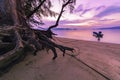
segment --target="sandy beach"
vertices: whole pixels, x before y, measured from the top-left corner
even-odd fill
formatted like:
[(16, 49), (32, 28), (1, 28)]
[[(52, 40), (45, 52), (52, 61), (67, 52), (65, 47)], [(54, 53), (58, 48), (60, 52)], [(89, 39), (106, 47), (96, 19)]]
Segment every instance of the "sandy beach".
[[(37, 56), (32, 56), (34, 55), (30, 54), (21, 62), (13, 66), (10, 71), (6, 73), (2, 76), (1, 75), (0, 80), (120, 80), (120, 44), (105, 43), (99, 42), (88, 41), (78, 40), (63, 38), (55, 38), (56, 43), (71, 47), (72, 47), (75, 49), (74, 53), (69, 52), (65, 52), (67, 53), (64, 57), (62, 56), (62, 52), (61, 52), (58, 50), (57, 49), (58, 57), (54, 61), (52, 60), (53, 54), (50, 50), (47, 54), (46, 50), (39, 51), (37, 54)], [(76, 55), (74, 57), (67, 55), (68, 54), (72, 55)], [(83, 61), (84, 63), (80, 62)], [(88, 66), (84, 65), (87, 64)]]

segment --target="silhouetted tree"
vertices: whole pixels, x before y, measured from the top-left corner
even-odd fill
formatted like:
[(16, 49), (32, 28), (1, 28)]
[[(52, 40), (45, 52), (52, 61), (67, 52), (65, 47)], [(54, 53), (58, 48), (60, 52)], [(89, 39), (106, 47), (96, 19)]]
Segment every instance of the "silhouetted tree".
[[(56, 48), (60, 49), (63, 53), (63, 56), (66, 50), (71, 51), (73, 51), (73, 48), (72, 48), (57, 44), (52, 41), (51, 42), (52, 36), (54, 34), (51, 29), (57, 27), (59, 24), (60, 19), (65, 9), (63, 8), (70, 8), (70, 10), (71, 12), (74, 7), (73, 5), (74, 5), (76, 0), (57, 0), (60, 1), (62, 3), (62, 7), (60, 13), (56, 13), (50, 10), (50, 9), (52, 6), (53, 5), (51, 0), (0, 0), (0, 55), (5, 55), (22, 53), (23, 50), (27, 47), (31, 47), (35, 50), (34, 54), (35, 56), (37, 51), (42, 49), (46, 47), (50, 49), (51, 49), (54, 54), (53, 61), (57, 56)], [(37, 30), (33, 29), (31, 24), (43, 24), (42, 19), (43, 16), (57, 16), (58, 14), (58, 17), (56, 21), (56, 23), (51, 26), (45, 31), (41, 30)], [(35, 19), (35, 16), (39, 18), (39, 21)], [(15, 58), (14, 60), (18, 59), (18, 56), (13, 57)], [(10, 47), (9, 49), (6, 47)], [(11, 63), (13, 61), (12, 59)], [(23, 53), (22, 55), (24, 55)], [(0, 67), (1, 69), (1, 65)]]
[(102, 39), (103, 37), (103, 35), (101, 31), (100, 30), (97, 34), (97, 32), (93, 32), (93, 36), (95, 36), (99, 42), (101, 37)]

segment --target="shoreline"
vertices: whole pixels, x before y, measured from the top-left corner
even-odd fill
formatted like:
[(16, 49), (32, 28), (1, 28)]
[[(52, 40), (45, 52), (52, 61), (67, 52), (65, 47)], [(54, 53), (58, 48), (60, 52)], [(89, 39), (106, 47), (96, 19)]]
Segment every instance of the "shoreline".
[[(93, 41), (97, 41), (97, 39), (93, 36), (93, 32), (96, 31), (94, 32), (98, 32), (99, 30), (71, 30), (73, 31), (69, 30), (71, 31), (63, 30), (57, 31), (53, 30), (57, 35), (58, 33), (57, 37), (63, 37), (64, 39), (64, 37), (72, 39), (85, 40)], [(120, 38), (118, 37), (120, 33), (120, 30), (101, 30), (99, 31), (103, 31), (102, 32), (104, 35), (102, 39), (101, 37), (101, 41), (104, 42), (113, 43), (120, 44)]]
[[(77, 61), (73, 58), (67, 55), (66, 54), (64, 58), (59, 50), (57, 50), (58, 56), (55, 61), (52, 60), (53, 54), (50, 50), (48, 53), (44, 50), (37, 52), (37, 56), (32, 56), (34, 55), (30, 54), (21, 62), (13, 66), (13, 68), (7, 73), (0, 77), (0, 80), (106, 80), (105, 78), (98, 74), (94, 71), (90, 69), (81, 63)], [(80, 40), (56, 37), (55, 40), (56, 43), (67, 46), (72, 47), (76, 49), (76, 52), (72, 53), (71, 53), (67, 51), (67, 53), (71, 54), (75, 54), (80, 53), (75, 57), (83, 61), (90, 66), (98, 71), (112, 80), (119, 80), (120, 78), (120, 53), (119, 55), (120, 49), (120, 44), (107, 43), (90, 41)]]
[(87, 40), (77, 39), (69, 38), (61, 37), (57, 37), (55, 38), (65, 39), (69, 40), (67, 39), (71, 40), (80, 41), (86, 42), (90, 42), (94, 43), (95, 42), (95, 43), (108, 44), (114, 44), (112, 45), (116, 44), (114, 45), (120, 45), (120, 43), (116, 43), (108, 42), (100, 42), (102, 41), (98, 42), (96, 39), (96, 41), (91, 40)]

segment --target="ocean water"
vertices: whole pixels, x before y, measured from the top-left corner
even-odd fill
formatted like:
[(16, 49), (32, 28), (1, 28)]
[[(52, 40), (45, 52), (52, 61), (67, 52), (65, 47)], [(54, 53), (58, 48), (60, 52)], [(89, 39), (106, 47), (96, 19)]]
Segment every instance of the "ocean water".
[(96, 29), (98, 30), (53, 30), (53, 33), (54, 31), (57, 35), (57, 37), (69, 38), (74, 39), (82, 40), (93, 41), (97, 41), (97, 38), (93, 36), (93, 31), (98, 32), (98, 31), (102, 31), (103, 35), (104, 34), (103, 38), (100, 39), (101, 42), (112, 43), (120, 44), (120, 29), (104, 29), (100, 30)]

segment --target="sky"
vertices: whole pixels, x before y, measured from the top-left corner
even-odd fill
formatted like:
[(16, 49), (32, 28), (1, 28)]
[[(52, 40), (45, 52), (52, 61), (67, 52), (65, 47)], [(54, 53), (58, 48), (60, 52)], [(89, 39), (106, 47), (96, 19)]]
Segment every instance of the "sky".
[[(75, 10), (74, 8), (73, 13), (69, 13), (68, 11), (65, 11), (62, 16), (61, 19), (59, 26), (60, 27), (73, 27), (90, 28), (105, 27), (109, 27), (120, 26), (120, 0), (78, 0), (76, 1)], [(52, 0), (53, 6), (51, 9), (52, 10), (59, 13), (59, 12), (61, 8), (60, 3), (59, 5), (59, 0)], [(44, 18), (45, 24), (45, 26), (48, 26), (54, 24), (56, 19), (57, 19), (57, 15), (55, 19), (55, 17), (48, 17)]]

